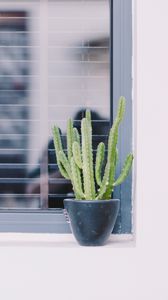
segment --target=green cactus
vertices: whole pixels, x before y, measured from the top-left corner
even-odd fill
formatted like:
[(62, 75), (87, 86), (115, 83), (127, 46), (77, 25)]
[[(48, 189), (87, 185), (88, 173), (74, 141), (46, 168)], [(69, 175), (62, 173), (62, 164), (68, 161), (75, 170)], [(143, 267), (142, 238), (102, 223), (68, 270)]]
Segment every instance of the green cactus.
[(126, 178), (128, 175), (130, 169), (132, 165), (133, 159), (133, 155), (131, 154), (129, 154), (126, 159), (124, 165), (124, 166), (119, 177), (118, 178), (114, 183), (113, 186), (114, 187), (121, 184)]
[(59, 161), (63, 166), (65, 170), (68, 175), (69, 178), (71, 178), (71, 171), (70, 164), (64, 152), (62, 150), (60, 151), (59, 151), (58, 155), (58, 159)]
[(82, 143), (82, 159), (83, 163), (82, 168), (83, 172), (84, 190), (85, 195), (86, 199), (95, 199), (95, 186), (94, 177), (93, 160), (92, 141), (92, 136), (90, 122), (87, 118), (83, 118), (81, 123)]
[(74, 157), (75, 162), (80, 169), (82, 169), (82, 159), (81, 155), (80, 144), (78, 142), (74, 141), (73, 144), (72, 150), (73, 154), (73, 159)]
[(65, 178), (71, 180), (76, 199), (95, 200), (110, 199), (113, 191), (114, 187), (122, 183), (128, 175), (132, 165), (133, 155), (129, 154), (126, 159), (121, 173), (117, 179), (115, 179), (115, 175), (118, 158), (118, 152), (117, 147), (119, 126), (123, 118), (125, 111), (125, 98), (120, 96), (117, 114), (112, 127), (109, 132), (107, 161), (106, 162), (104, 170), (104, 175), (102, 175), (105, 156), (105, 146), (103, 142), (99, 143), (97, 150), (95, 164), (95, 170), (94, 168), (92, 144), (92, 137), (91, 114), (89, 110), (86, 111), (85, 118), (82, 119), (81, 124), (81, 142), (80, 140), (80, 136), (77, 128), (73, 128), (73, 123), (71, 119), (68, 120), (67, 131), (67, 156), (63, 150), (60, 133), (58, 127), (54, 126), (53, 131), (55, 149), (58, 166), (61, 173)]
[(85, 197), (85, 196), (82, 189), (81, 172), (76, 163), (75, 162), (74, 158), (72, 156), (71, 160), (71, 164), (72, 178), (72, 182), (76, 198), (79, 199), (84, 199)]
[(102, 185), (102, 181), (101, 177), (102, 167), (104, 159), (105, 153), (105, 145), (102, 141), (101, 144), (100, 142), (97, 148), (96, 160), (95, 169), (95, 175), (97, 184), (100, 186)]
[(72, 153), (73, 137), (73, 123), (72, 119), (70, 119), (68, 120), (67, 129), (67, 145), (68, 159), (70, 163), (71, 160), (72, 155), (73, 157)]
[(62, 151), (63, 147), (62, 149), (62, 143), (60, 134), (59, 129), (58, 127), (54, 126), (53, 130), (54, 142), (56, 157), (57, 162), (61, 175), (67, 179), (71, 179), (70, 178), (64, 167), (64, 166), (60, 161), (58, 157), (59, 152)]
[(90, 110), (87, 109), (85, 115), (85, 116), (91, 126), (91, 114)]
[(73, 128), (73, 141), (75, 141), (79, 143), (80, 145), (80, 136), (78, 131), (77, 128)]

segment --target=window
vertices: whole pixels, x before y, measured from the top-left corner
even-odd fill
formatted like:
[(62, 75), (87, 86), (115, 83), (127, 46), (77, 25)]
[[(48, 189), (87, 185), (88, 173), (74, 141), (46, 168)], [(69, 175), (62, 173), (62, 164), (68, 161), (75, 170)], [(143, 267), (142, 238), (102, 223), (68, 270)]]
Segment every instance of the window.
[[(68, 181), (60, 177), (55, 160), (51, 129), (55, 122), (59, 125), (65, 138), (67, 117), (72, 116), (77, 127), (86, 107), (91, 108), (93, 121), (93, 140), (94, 148), (100, 139), (107, 143), (107, 132), (111, 124), (119, 96), (124, 95), (127, 99), (127, 111), (125, 121), (121, 128), (122, 138), (119, 142), (119, 152), (121, 163), (117, 168), (119, 173), (125, 157), (132, 147), (132, 84), (131, 71), (132, 67), (131, 8), (131, 0), (77, 0), (57, 0), (33, 1), (17, 1), (13, 4), (9, 1), (1, 1), (0, 6), (0, 105), (1, 109), (0, 118), (0, 231), (39, 232), (70, 232), (69, 226), (65, 221), (63, 214), (63, 197), (72, 196), (71, 186)], [(131, 199), (132, 181), (130, 175), (126, 182), (114, 191), (114, 197), (121, 198), (121, 207), (115, 228), (115, 233), (132, 233), (132, 204)]]

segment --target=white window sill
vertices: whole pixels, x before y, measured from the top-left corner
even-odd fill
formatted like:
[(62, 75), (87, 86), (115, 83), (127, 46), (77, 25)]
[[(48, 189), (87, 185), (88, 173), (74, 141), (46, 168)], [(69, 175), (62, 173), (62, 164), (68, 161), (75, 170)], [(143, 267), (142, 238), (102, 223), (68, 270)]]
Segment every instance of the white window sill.
[[(3, 246), (20, 246), (27, 247), (25, 246), (32, 247), (54, 247), (73, 248), (77, 248), (81, 247), (75, 240), (72, 234), (43, 234), (37, 233), (33, 234), (27, 233), (0, 233), (0, 247)], [(119, 247), (135, 247), (135, 239), (133, 235), (129, 234), (121, 234), (119, 235), (111, 235), (111, 236), (107, 243), (104, 247), (106, 248)]]

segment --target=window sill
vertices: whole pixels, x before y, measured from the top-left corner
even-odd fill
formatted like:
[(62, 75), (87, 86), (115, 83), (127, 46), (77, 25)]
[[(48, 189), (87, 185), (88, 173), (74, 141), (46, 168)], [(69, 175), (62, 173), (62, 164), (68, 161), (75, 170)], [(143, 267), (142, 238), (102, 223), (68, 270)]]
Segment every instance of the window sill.
[[(75, 248), (81, 248), (81, 246), (77, 244), (72, 234), (43, 234), (37, 233), (39, 234), (25, 233), (0, 233), (0, 247), (3, 246), (7, 246), (36, 247), (42, 247)], [(121, 235), (114, 234), (116, 235), (111, 235), (110, 239), (104, 247), (106, 248), (131, 247), (135, 247), (135, 239), (133, 235), (131, 234), (119, 234)]]

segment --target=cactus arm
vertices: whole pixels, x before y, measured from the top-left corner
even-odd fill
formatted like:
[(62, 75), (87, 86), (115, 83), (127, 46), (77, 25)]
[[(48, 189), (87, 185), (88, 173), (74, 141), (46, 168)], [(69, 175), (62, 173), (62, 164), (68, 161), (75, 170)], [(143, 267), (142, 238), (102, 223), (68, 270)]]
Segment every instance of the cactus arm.
[(67, 125), (67, 147), (68, 157), (69, 163), (70, 163), (72, 155), (72, 151), (73, 137), (73, 123), (72, 119), (69, 119)]
[(96, 181), (99, 186), (101, 186), (102, 182), (101, 176), (101, 172), (104, 159), (105, 151), (105, 144), (102, 142), (98, 144), (96, 158), (95, 173)]
[(69, 177), (71, 180), (71, 171), (70, 164), (64, 152), (63, 151), (59, 151), (58, 156), (58, 158), (62, 165)]
[(105, 199), (104, 196), (106, 192), (109, 181), (109, 166), (110, 165), (106, 164), (105, 170), (103, 178), (101, 185), (102, 186), (98, 189), (98, 193), (96, 199), (97, 200), (101, 200)]
[(108, 145), (108, 156), (107, 161), (110, 166), (109, 169), (109, 183), (108, 183), (106, 192), (103, 196), (107, 199), (111, 198), (111, 196), (113, 189), (113, 184), (115, 179), (116, 161), (116, 148), (118, 141), (118, 133), (120, 122), (121, 122), (124, 115), (125, 109), (125, 100), (122, 96), (119, 101), (119, 105), (116, 118), (115, 119), (114, 123), (110, 131)]
[(92, 142), (92, 136), (91, 127), (87, 119), (85, 118), (83, 118), (81, 123), (82, 141), (82, 153), (83, 171), (84, 187), (84, 191), (86, 199), (91, 199), (89, 200), (95, 199), (95, 184), (94, 180), (93, 161)]
[(70, 178), (67, 172), (64, 167), (60, 161), (58, 161), (58, 167), (60, 172), (63, 177), (69, 180)]
[(53, 130), (53, 135), (54, 145), (55, 149), (56, 159), (60, 173), (61, 173), (61, 175), (67, 179), (71, 179), (70, 178), (68, 174), (65, 169), (61, 163), (58, 158), (58, 155), (59, 151), (62, 151), (62, 143), (60, 134), (59, 129), (58, 127), (54, 126), (52, 132)]
[(115, 119), (112, 127), (110, 130), (108, 142), (108, 151), (107, 162), (105, 170), (106, 171), (104, 175), (101, 187), (97, 197), (100, 199), (100, 195), (102, 195), (102, 190), (103, 192), (106, 186), (106, 190), (102, 197), (105, 199), (109, 199), (111, 198), (111, 194), (113, 190), (113, 184), (115, 179), (116, 159), (116, 148), (118, 140), (118, 131), (120, 123), (122, 120), (124, 115), (125, 109), (125, 99), (124, 97), (120, 97), (119, 102), (119, 104), (116, 118)]
[(104, 175), (103, 178), (101, 187), (98, 195), (98, 199), (101, 199), (100, 196), (103, 192), (105, 189), (105, 191), (102, 197), (106, 199), (108, 199), (111, 197), (111, 193), (112, 193), (114, 179), (115, 171), (116, 163), (115, 165), (116, 151), (116, 146), (118, 139), (118, 129), (117, 122), (114, 127), (114, 124), (110, 131), (108, 145), (108, 153), (107, 162)]
[(124, 163), (124, 165), (120, 175), (116, 181), (114, 182), (113, 187), (119, 185), (125, 180), (128, 175), (132, 165), (133, 159), (133, 155), (131, 154), (129, 154), (126, 159)]
[(77, 128), (75, 126), (73, 129), (73, 141), (75, 141), (79, 143), (80, 145), (80, 136)]
[(60, 133), (59, 128), (56, 126), (54, 126), (52, 130), (53, 134), (54, 145), (56, 153), (56, 159), (57, 157), (58, 152), (62, 150), (63, 149), (62, 144)]
[(118, 159), (118, 149), (116, 147), (116, 152), (115, 161), (115, 165), (117, 165)]
[(91, 113), (89, 109), (87, 109), (85, 115), (85, 116), (91, 126)]
[(108, 184), (106, 192), (104, 196), (105, 198), (109, 199), (113, 190), (113, 184), (115, 179), (116, 161), (116, 148), (118, 141), (118, 134), (119, 126), (124, 116), (125, 110), (125, 99), (124, 97), (120, 97), (119, 102), (117, 113), (117, 115), (113, 124), (109, 138), (108, 157), (108, 161), (110, 165), (109, 174), (109, 184)]
[(122, 123), (121, 122), (123, 119), (125, 111), (126, 101), (125, 97), (121, 96), (119, 99), (118, 109), (117, 112), (116, 120), (118, 123)]
[(76, 163), (75, 162), (74, 158), (72, 156), (71, 160), (71, 164), (72, 178), (72, 182), (75, 195), (76, 199), (84, 199), (85, 197), (85, 196), (82, 189), (81, 172)]
[(73, 152), (73, 157), (75, 161), (75, 162), (80, 169), (82, 169), (82, 159), (81, 154), (80, 147), (79, 143), (75, 141), (73, 144), (72, 150)]

